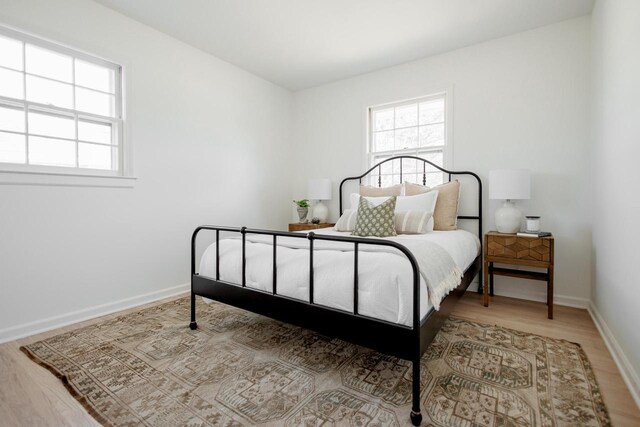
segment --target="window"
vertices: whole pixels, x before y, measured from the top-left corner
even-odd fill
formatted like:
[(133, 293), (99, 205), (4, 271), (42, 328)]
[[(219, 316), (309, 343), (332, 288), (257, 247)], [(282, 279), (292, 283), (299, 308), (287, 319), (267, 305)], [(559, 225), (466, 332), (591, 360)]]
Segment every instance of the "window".
[[(408, 101), (373, 107), (369, 108), (369, 163), (370, 167), (388, 158), (399, 155), (411, 155), (426, 159), (441, 167), (448, 166), (451, 149), (447, 136), (447, 96), (445, 92), (436, 95)], [(411, 160), (402, 160), (402, 180), (416, 183), (423, 184), (423, 173), (426, 173), (426, 185), (431, 186), (438, 185), (444, 182), (444, 174), (428, 165), (425, 171), (422, 162)], [(395, 161), (383, 164), (379, 170), (374, 170), (370, 175), (370, 185), (378, 185), (379, 179), (382, 187), (400, 183), (400, 162)]]
[(36, 172), (67, 172), (107, 175), (123, 175), (121, 69), (119, 65), (5, 28), (0, 27), (0, 168), (19, 171)]

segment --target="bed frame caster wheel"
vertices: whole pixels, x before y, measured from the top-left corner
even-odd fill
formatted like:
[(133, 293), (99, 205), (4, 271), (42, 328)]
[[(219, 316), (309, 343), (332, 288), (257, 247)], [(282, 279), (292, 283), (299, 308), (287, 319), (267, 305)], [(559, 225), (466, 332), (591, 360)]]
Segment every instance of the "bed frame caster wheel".
[(410, 416), (411, 421), (414, 426), (418, 426), (420, 425), (422, 420), (422, 416), (420, 412), (417, 412), (411, 411)]
[(189, 326), (191, 330), (193, 330), (197, 329), (197, 322), (193, 321), (191, 322), (190, 322)]

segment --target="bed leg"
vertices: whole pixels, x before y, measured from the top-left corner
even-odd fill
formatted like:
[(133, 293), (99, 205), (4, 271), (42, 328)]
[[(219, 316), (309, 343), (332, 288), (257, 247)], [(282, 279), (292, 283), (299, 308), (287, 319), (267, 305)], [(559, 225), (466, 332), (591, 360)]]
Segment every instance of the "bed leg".
[(192, 291), (191, 296), (191, 320), (189, 326), (191, 330), (193, 330), (197, 329), (196, 314), (196, 296)]
[(422, 419), (422, 415), (420, 409), (420, 368), (421, 370), (420, 357), (413, 361), (412, 389), (412, 409), (410, 415), (411, 422), (415, 426), (420, 426)]

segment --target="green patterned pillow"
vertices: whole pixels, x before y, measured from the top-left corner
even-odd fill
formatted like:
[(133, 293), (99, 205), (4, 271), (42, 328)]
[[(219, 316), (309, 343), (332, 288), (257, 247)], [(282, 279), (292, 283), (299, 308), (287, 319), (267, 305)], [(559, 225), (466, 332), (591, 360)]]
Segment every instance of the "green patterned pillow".
[(396, 236), (397, 234), (395, 229), (394, 214), (396, 203), (396, 196), (392, 196), (380, 205), (374, 207), (366, 198), (361, 196), (359, 203), (355, 228), (352, 235), (359, 236), (368, 236), (383, 237)]

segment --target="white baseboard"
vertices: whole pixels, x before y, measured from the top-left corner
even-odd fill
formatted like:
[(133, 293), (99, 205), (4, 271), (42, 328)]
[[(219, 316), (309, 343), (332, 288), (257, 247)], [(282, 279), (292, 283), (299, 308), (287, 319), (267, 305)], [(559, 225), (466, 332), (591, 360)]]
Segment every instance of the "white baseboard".
[[(546, 292), (520, 292), (518, 287), (512, 287), (508, 289), (495, 290), (494, 294), (496, 295), (509, 297), (539, 302), (546, 302), (547, 299)], [(577, 308), (588, 309), (590, 303), (589, 299), (563, 295), (554, 294), (554, 304), (556, 305), (567, 306)], [(472, 282), (466, 292), (477, 292), (477, 282)]]
[(591, 302), (588, 307), (588, 311), (614, 360), (621, 374), (624, 381), (637, 405), (640, 407), (640, 378), (637, 373), (633, 368), (629, 360), (610, 329), (597, 309), (597, 307)]
[(145, 304), (184, 293), (190, 289), (190, 284), (187, 283), (148, 293), (120, 300), (83, 309), (68, 313), (14, 326), (0, 330), (0, 343), (11, 341), (39, 333), (62, 327), (87, 320)]

